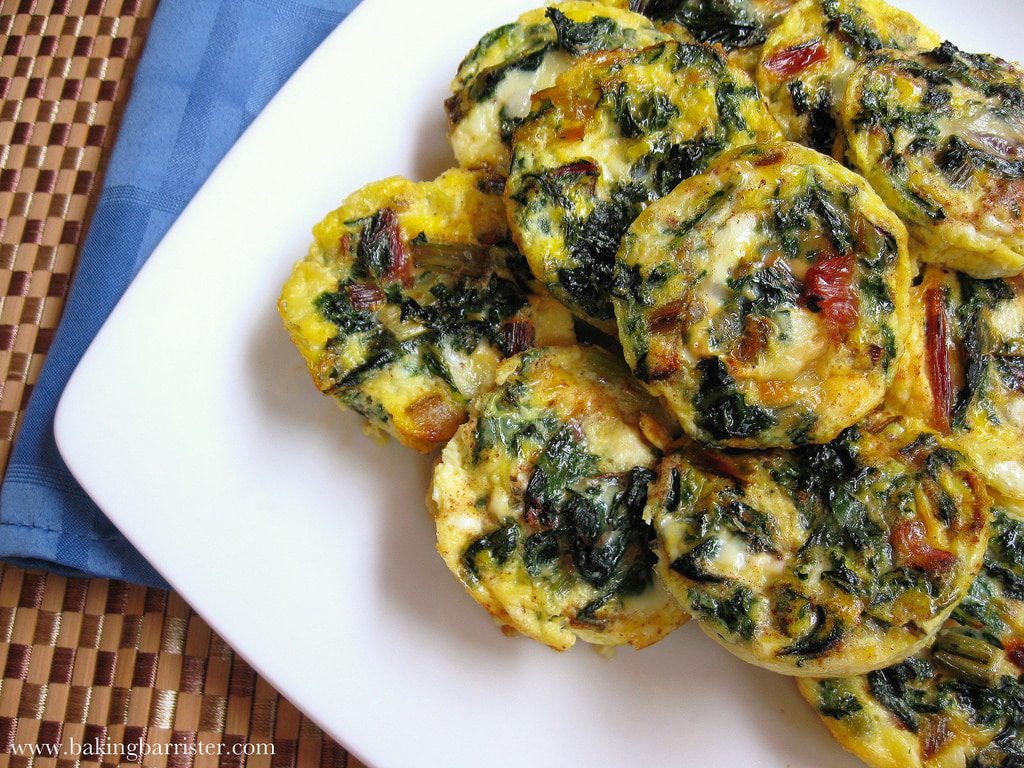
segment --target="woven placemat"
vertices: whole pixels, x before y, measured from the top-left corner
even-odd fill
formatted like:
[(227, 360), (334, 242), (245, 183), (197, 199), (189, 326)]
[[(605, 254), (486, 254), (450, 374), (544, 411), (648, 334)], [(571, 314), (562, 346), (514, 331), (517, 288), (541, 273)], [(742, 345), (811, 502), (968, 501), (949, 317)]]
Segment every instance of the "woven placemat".
[(74, 579), (27, 571), (8, 565), (0, 572), (0, 635), (3, 676), (0, 686), (0, 755), (8, 754), (10, 768), (54, 766), (139, 764), (161, 768), (322, 766), (332, 768), (349, 765), (346, 753), (265, 682), (174, 593), (99, 579)]
[[(0, 565), (0, 766), (24, 767), (141, 765), (174, 768), (218, 766), (357, 766), (345, 752), (259, 677), (176, 594), (102, 579), (72, 579)], [(21, 416), (52, 340), (117, 126), (157, 0), (0, 0), (0, 473), (6, 465)]]

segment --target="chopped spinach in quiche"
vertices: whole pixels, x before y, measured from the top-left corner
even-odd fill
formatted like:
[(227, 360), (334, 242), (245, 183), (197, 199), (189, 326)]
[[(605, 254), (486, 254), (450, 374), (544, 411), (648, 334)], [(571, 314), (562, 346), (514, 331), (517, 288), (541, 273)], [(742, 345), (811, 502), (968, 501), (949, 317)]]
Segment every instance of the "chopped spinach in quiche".
[(989, 483), (1002, 494), (1024, 501), (1024, 280), (1020, 278), (981, 280), (934, 265), (926, 266), (911, 292), (909, 329), (906, 353), (900, 362), (888, 400), (891, 407), (929, 421), (938, 430), (949, 434), (959, 448), (971, 458)]
[(933, 48), (941, 42), (940, 38), (910, 15), (879, 0), (803, 0), (797, 3), (765, 43), (757, 70), (757, 83), (788, 139), (801, 142), (822, 152), (842, 158), (839, 126), (840, 107), (851, 72), (868, 54), (883, 48), (921, 50)]
[(617, 359), (597, 348), (571, 347), (530, 351), (501, 363), (495, 390), (479, 398), (474, 419), (461, 427), (444, 451), (434, 473), (430, 497), (434, 506), (439, 551), (450, 569), (498, 622), (561, 651), (581, 638), (594, 644), (648, 646), (676, 628), (687, 618), (654, 574), (653, 529), (642, 517), (656, 457), (670, 438), (665, 415)]
[(717, 161), (705, 174), (689, 179), (643, 212), (626, 233), (615, 267), (615, 303), (620, 339), (627, 359), (637, 376), (666, 400), (688, 434), (699, 441), (740, 448), (784, 447), (829, 441), (878, 406), (892, 378), (903, 338), (910, 271), (904, 227), (860, 178), (824, 155), (794, 144), (775, 143), (742, 148)]
[(1024, 72), (1018, 66), (989, 55), (964, 53), (948, 42), (929, 52), (916, 54), (885, 51), (870, 56), (851, 78), (841, 111), (849, 159), (907, 225), (911, 235), (925, 246), (920, 253), (923, 259), (944, 264), (981, 278), (1012, 276), (1024, 271)]
[(499, 183), (487, 175), (453, 169), (432, 182), (416, 183), (397, 177), (375, 182), (354, 193), (314, 228), (314, 242), (306, 258), (296, 265), (278, 300), (280, 313), (318, 388), (364, 416), (372, 430), (394, 434), (402, 444), (426, 452), (444, 444), (466, 419), (468, 401), (492, 385), (498, 362), (534, 345), (574, 343), (571, 315), (552, 299), (537, 292), (522, 257), (509, 240)]
[(558, 74), (566, 69), (575, 59), (597, 51), (621, 48), (642, 48), (669, 38), (643, 17), (626, 10), (583, 0), (571, 0), (528, 11), (516, 21), (488, 32), (463, 60), (452, 84), (452, 94), (445, 104), (449, 122), (449, 138), (459, 165), (470, 168), (487, 168), (503, 174), (508, 173), (510, 136), (529, 113), (533, 94), (551, 86)]
[(753, 74), (761, 53), (761, 48), (771, 30), (779, 24), (795, 0), (633, 0), (634, 9), (654, 20), (667, 30), (678, 24), (699, 42), (721, 46), (726, 52), (730, 62)]
[(965, 457), (915, 421), (879, 411), (827, 444), (797, 449), (734, 455), (696, 446), (685, 447), (663, 460), (649, 495), (649, 508), (661, 547), (660, 566), (667, 584), (710, 635), (743, 660), (789, 675), (830, 676), (860, 674), (902, 660), (925, 645), (965, 595), (980, 569), (987, 542), (990, 502), (983, 483)]
[(801, 678), (798, 682), (801, 693), (822, 718), (831, 733), (845, 747), (874, 768), (1012, 768), (1021, 765), (1024, 748), (1024, 507), (996, 500), (992, 533), (982, 570), (970, 590), (937, 635), (932, 646), (901, 663), (861, 676), (836, 679)]
[(704, 170), (715, 157), (732, 147), (777, 137), (777, 127), (761, 102), (755, 87), (743, 73), (728, 66), (721, 52), (706, 46), (667, 42), (638, 51), (614, 51), (587, 55), (559, 76), (555, 86), (535, 95), (532, 113), (514, 134), (511, 169), (506, 190), (512, 234), (538, 279), (572, 311), (606, 331), (614, 332), (611, 286), (614, 257), (626, 228), (648, 204), (671, 191), (680, 181)]

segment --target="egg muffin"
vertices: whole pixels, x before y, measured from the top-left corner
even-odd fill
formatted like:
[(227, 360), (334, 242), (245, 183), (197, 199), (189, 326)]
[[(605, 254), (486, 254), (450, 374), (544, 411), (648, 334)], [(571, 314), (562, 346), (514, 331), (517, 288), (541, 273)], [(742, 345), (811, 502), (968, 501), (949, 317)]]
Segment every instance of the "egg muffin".
[(799, 690), (820, 716), (832, 734), (844, 747), (874, 768), (945, 768), (969, 766), (973, 768), (1010, 768), (1019, 764), (1024, 733), (1024, 571), (1024, 510), (1020, 505), (996, 501), (991, 536), (983, 568), (969, 592), (940, 631), (933, 645), (902, 663), (861, 676), (836, 679), (798, 679)]
[(793, 4), (794, 0), (639, 0), (636, 4), (639, 11), (657, 22), (660, 28), (670, 32), (677, 40), (677, 30), (682, 30), (697, 41), (723, 47), (730, 62), (752, 75), (760, 58), (761, 48), (771, 30), (780, 23), (786, 12)]
[(638, 51), (612, 51), (585, 56), (560, 76), (553, 87), (535, 95), (532, 113), (514, 134), (512, 163), (506, 189), (510, 225), (516, 241), (538, 279), (579, 317), (612, 334), (615, 330), (610, 291), (614, 256), (624, 231), (646, 205), (672, 190), (680, 181), (704, 170), (715, 157), (734, 146), (776, 138), (778, 129), (761, 102), (755, 87), (743, 73), (728, 66), (721, 52), (706, 46), (667, 42)]
[(992, 56), (964, 53), (948, 42), (927, 53), (881, 52), (870, 57), (851, 77), (841, 111), (849, 159), (907, 225), (912, 237), (922, 243), (921, 257), (982, 278), (1013, 276), (1024, 270), (1024, 75), (1019, 67)]
[(969, 455), (990, 485), (1004, 495), (1024, 501), (1024, 278), (981, 280), (934, 265), (927, 265), (911, 290), (908, 342), (887, 400), (891, 407), (929, 421), (935, 429), (949, 434), (963, 452)]
[(499, 361), (533, 346), (574, 343), (572, 316), (533, 282), (524, 260), (509, 239), (499, 181), (485, 174), (455, 169), (430, 182), (416, 183), (398, 176), (370, 184), (353, 194), (313, 228), (314, 241), (305, 259), (296, 264), (277, 304), (288, 332), (301, 353), (318, 389), (365, 417), (370, 432), (393, 434), (403, 445), (425, 453), (444, 444), (466, 419), (469, 400), (492, 385)]
[(532, 94), (551, 86), (557, 76), (577, 58), (597, 51), (620, 48), (641, 48), (669, 38), (641, 15), (603, 3), (572, 0), (525, 12), (517, 21), (487, 32), (462, 61), (451, 87), (452, 94), (445, 103), (449, 127), (449, 139), (458, 163), (466, 168), (487, 168), (503, 174), (508, 172), (510, 138), (515, 129), (529, 113)]
[(860, 178), (824, 155), (795, 144), (782, 142), (739, 148), (646, 209), (627, 231), (615, 265), (615, 307), (624, 355), (637, 376), (666, 400), (687, 433), (699, 441), (737, 448), (787, 447), (830, 440), (879, 405), (892, 378), (902, 343), (910, 271), (905, 228)]
[(765, 43), (757, 70), (757, 82), (786, 137), (842, 159), (839, 138), (840, 106), (851, 72), (871, 52), (884, 48), (927, 50), (939, 45), (941, 39), (912, 16), (879, 0), (803, 0), (795, 5)]
[(580, 639), (599, 645), (645, 647), (664, 637), (687, 618), (654, 574), (653, 529), (642, 517), (655, 461), (671, 436), (666, 416), (617, 359), (595, 346), (532, 350), (500, 364), (496, 389), (480, 398), (473, 420), (462, 426), (444, 450), (434, 472), (429, 502), (434, 508), (439, 553), (467, 590), (500, 624), (562, 651)]
[(730, 454), (691, 445), (663, 459), (649, 495), (649, 507), (660, 545), (660, 569), (669, 588), (711, 637), (742, 659), (785, 675), (832, 676), (859, 674), (893, 664), (921, 649), (967, 592), (981, 565), (987, 542), (990, 502), (983, 483), (964, 456), (915, 421), (878, 411), (828, 444), (783, 451)]

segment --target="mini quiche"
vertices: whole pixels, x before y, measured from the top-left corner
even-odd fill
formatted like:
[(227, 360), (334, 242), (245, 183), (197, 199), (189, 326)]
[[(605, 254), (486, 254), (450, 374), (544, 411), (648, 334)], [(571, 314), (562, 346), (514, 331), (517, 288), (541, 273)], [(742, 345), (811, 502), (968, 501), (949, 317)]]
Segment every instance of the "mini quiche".
[(871, 52), (884, 48), (923, 50), (934, 48), (942, 41), (937, 34), (920, 24), (914, 17), (879, 0), (803, 0), (796, 4), (766, 41), (757, 70), (757, 83), (788, 139), (803, 143), (827, 154), (834, 154), (841, 159), (841, 148), (836, 145), (841, 102), (852, 71)]
[(551, 86), (557, 76), (577, 58), (597, 51), (621, 48), (642, 48), (669, 38), (642, 15), (601, 3), (572, 0), (529, 11), (514, 22), (488, 32), (462, 61), (451, 87), (452, 94), (445, 103), (449, 126), (449, 139), (458, 162), (462, 167), (490, 169), (507, 175), (509, 162), (509, 142), (515, 129), (529, 113), (532, 94)]
[(572, 316), (550, 297), (535, 294), (526, 264), (508, 238), (499, 183), (487, 175), (455, 169), (430, 182), (418, 183), (396, 177), (372, 183), (352, 195), (314, 227), (314, 241), (306, 258), (296, 265), (279, 298), (279, 311), (319, 390), (366, 417), (370, 431), (393, 434), (401, 443), (424, 453), (444, 444), (467, 417), (468, 401), (492, 385), (498, 362), (534, 345), (573, 344)]
[(538, 279), (573, 312), (611, 334), (615, 328), (610, 292), (614, 256), (624, 231), (646, 205), (672, 190), (680, 181), (704, 170), (712, 159), (732, 147), (778, 137), (777, 127), (762, 103), (755, 87), (743, 73), (728, 66), (721, 52), (706, 46), (667, 42), (638, 51), (612, 51), (585, 56), (560, 76), (553, 87), (535, 95), (533, 111), (514, 135), (511, 170), (506, 188), (510, 225), (516, 241)]
[(929, 421), (935, 429), (950, 435), (960, 449), (970, 457), (991, 486), (1004, 495), (1024, 501), (1024, 278), (981, 280), (934, 265), (926, 266), (910, 295), (910, 317), (906, 348), (888, 397), (890, 407)]
[(659, 448), (670, 439), (664, 414), (617, 359), (595, 347), (535, 349), (501, 363), (495, 390), (480, 397), (474, 418), (459, 429), (435, 468), (429, 502), (434, 508), (439, 553), (467, 590), (501, 624), (561, 651), (570, 648), (578, 638), (599, 645), (649, 646), (679, 626), (687, 618), (654, 574), (653, 531), (642, 515)]
[(1019, 766), (1024, 744), (1024, 507), (997, 501), (984, 568), (968, 593), (938, 634), (933, 646), (899, 664), (861, 676), (837, 679), (799, 679), (799, 690), (842, 745), (873, 768), (1011, 768)]
[(740, 148), (720, 159), (704, 174), (687, 180), (642, 213), (625, 235), (615, 268), (615, 307), (624, 355), (638, 377), (666, 400), (689, 436), (701, 441), (736, 448), (786, 447), (827, 442), (879, 405), (891, 381), (902, 342), (910, 270), (905, 228), (861, 179), (836, 162), (808, 148), (784, 142)]
[(637, 0), (637, 10), (659, 23), (660, 28), (672, 31), (674, 38), (677, 27), (683, 29), (699, 42), (723, 46), (731, 63), (753, 75), (760, 57), (761, 48), (771, 30), (779, 24), (795, 0)]
[(895, 663), (921, 649), (967, 592), (981, 566), (988, 537), (990, 500), (967, 459), (915, 421), (878, 411), (828, 444), (793, 450), (728, 455), (710, 448), (686, 447), (662, 460), (648, 505), (659, 539), (661, 572), (669, 588), (712, 637), (742, 659), (780, 673), (799, 676), (833, 676), (859, 674)]
[(870, 56), (851, 78), (841, 110), (849, 159), (907, 225), (912, 237), (923, 243), (922, 257), (982, 278), (1012, 276), (1024, 270), (1024, 71), (993, 56), (963, 53), (948, 42), (930, 52), (913, 54), (887, 51)]

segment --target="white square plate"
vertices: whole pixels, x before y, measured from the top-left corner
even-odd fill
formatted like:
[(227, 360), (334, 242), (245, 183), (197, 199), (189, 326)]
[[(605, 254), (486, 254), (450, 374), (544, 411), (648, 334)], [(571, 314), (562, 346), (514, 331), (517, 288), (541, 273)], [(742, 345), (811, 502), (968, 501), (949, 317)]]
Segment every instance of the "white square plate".
[[(61, 401), (55, 429), (60, 450), (80, 483), (140, 551), (253, 666), (342, 743), (373, 766), (713, 765), (835, 767), (854, 765), (799, 698), (791, 680), (747, 666), (713, 644), (692, 624), (650, 649), (603, 659), (583, 645), (562, 656), (527, 640), (504, 638), (446, 570), (434, 549), (433, 530), (424, 506), (429, 461), (392, 444), (380, 447), (361, 434), (358, 420), (316, 393), (276, 314), (275, 299), (292, 263), (306, 252), (310, 226), (357, 186), (394, 173), (429, 179), (451, 162), (441, 104), (460, 58), (483, 32), (525, 11), (530, 0), (366, 0), (302, 67), (232, 149), (162, 242), (80, 364)], [(1024, 7), (1016, 0), (903, 0), (903, 5), (962, 46), (1024, 60)]]

